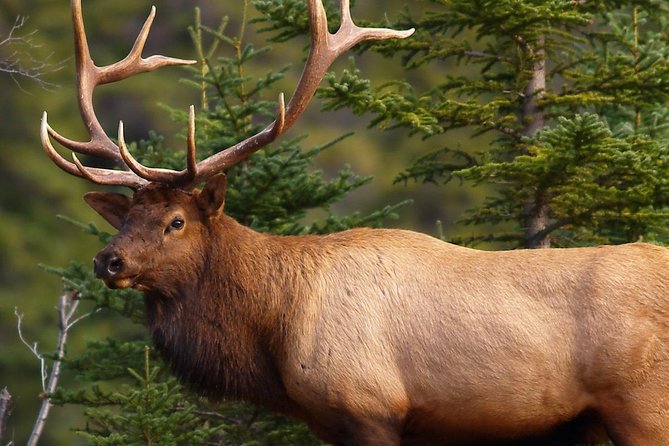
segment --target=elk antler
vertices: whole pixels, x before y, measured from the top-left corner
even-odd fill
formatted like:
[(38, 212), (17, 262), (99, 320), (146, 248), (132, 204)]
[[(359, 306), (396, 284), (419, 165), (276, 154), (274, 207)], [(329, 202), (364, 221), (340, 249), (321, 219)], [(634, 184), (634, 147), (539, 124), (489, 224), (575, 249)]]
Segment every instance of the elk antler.
[(142, 52), (155, 16), (155, 7), (153, 7), (128, 55), (122, 60), (110, 65), (101, 67), (96, 66), (91, 58), (82, 17), (81, 0), (72, 0), (71, 4), (74, 33), (78, 99), (82, 119), (90, 135), (90, 141), (84, 142), (71, 140), (59, 134), (48, 125), (46, 112), (43, 114), (40, 133), (43, 147), (54, 163), (67, 172), (73, 175), (86, 178), (96, 183), (127, 186), (136, 189), (148, 183), (149, 179), (136, 175), (134, 172), (84, 167), (74, 155), (74, 164), (61, 157), (51, 144), (49, 135), (66, 148), (78, 153), (99, 156), (124, 166), (124, 160), (118, 146), (106, 135), (95, 113), (93, 105), (93, 93), (96, 86), (121, 80), (136, 74), (151, 71), (164, 66), (192, 64), (197, 61), (179, 59), (158, 55), (142, 58)]
[[(150, 182), (158, 182), (189, 189), (220, 171), (227, 169), (273, 141), (290, 127), (305, 110), (327, 70), (337, 57), (361, 41), (409, 37), (414, 30), (400, 31), (382, 28), (361, 28), (353, 23), (350, 13), (349, 0), (340, 0), (342, 22), (338, 31), (334, 35), (328, 31), (326, 13), (320, 0), (308, 0), (309, 18), (311, 33), (311, 49), (300, 79), (289, 104), (285, 106), (283, 94), (279, 95), (276, 119), (260, 132), (197, 163), (195, 159), (194, 126), (194, 108), (190, 107), (188, 132), (187, 169), (180, 171), (145, 167), (135, 160), (128, 151), (123, 138), (123, 124), (119, 125), (118, 146), (112, 142), (104, 132), (94, 113), (92, 105), (92, 95), (94, 86), (123, 79), (133, 74), (149, 71), (167, 65), (190, 64), (195, 62), (156, 55), (142, 60), (141, 52), (155, 14), (153, 8), (129, 55), (121, 61), (109, 66), (99, 68), (94, 65), (90, 57), (82, 20), (80, 0), (72, 0), (72, 13), (74, 23), (80, 110), (91, 136), (91, 141), (86, 143), (69, 140), (56, 132), (48, 125), (45, 112), (42, 120), (41, 137), (44, 148), (53, 162), (70, 174), (86, 178), (96, 183), (122, 185), (137, 189)], [(110, 159), (127, 167), (130, 171), (124, 171), (84, 167), (74, 155), (74, 164), (62, 158), (50, 143), (49, 134), (65, 147), (77, 153), (90, 154)]]

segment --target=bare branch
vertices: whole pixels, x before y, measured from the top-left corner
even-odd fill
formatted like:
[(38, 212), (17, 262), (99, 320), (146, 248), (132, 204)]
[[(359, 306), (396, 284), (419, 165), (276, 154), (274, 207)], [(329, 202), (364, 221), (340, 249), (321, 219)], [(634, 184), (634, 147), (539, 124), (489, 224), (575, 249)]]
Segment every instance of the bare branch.
[(52, 405), (50, 398), (57, 388), (61, 373), (69, 330), (77, 323), (100, 310), (97, 309), (73, 319), (80, 303), (78, 292), (74, 291), (62, 295), (56, 308), (58, 316), (58, 335), (55, 356), (49, 372), (45, 356), (39, 352), (37, 343), (29, 343), (25, 338), (22, 332), (22, 323), (23, 315), (14, 309), (18, 322), (17, 326), (20, 339), (39, 360), (42, 380), (42, 404), (27, 445), (32, 446), (36, 445), (42, 433)]
[[(101, 308), (96, 308), (90, 312), (84, 314), (80, 316), (71, 322), (67, 323), (66, 330), (70, 329), (76, 324), (82, 320), (95, 314), (101, 311), (103, 309)], [(69, 315), (68, 320), (72, 317), (70, 316)]]
[(22, 91), (21, 79), (28, 79), (36, 83), (43, 88), (48, 89), (56, 87), (56, 85), (45, 80), (46, 75), (62, 69), (65, 61), (51, 63), (52, 54), (45, 57), (39, 57), (34, 54), (41, 46), (35, 40), (37, 30), (21, 33), (27, 21), (27, 16), (18, 16), (5, 38), (0, 37), (0, 73), (6, 73)]
[(3, 440), (4, 436), (6, 432), (6, 428), (8, 420), (13, 408), (12, 395), (8, 392), (7, 388), (3, 388), (0, 392), (0, 444)]
[(22, 326), (23, 314), (18, 313), (18, 308), (15, 307), (14, 313), (17, 318), (17, 330), (19, 337), (21, 341), (33, 354), (38, 360), (40, 364), (40, 373), (42, 384), (42, 390), (45, 391), (46, 387), (45, 383), (47, 374), (45, 360), (43, 356), (39, 353), (38, 348), (38, 342), (30, 343), (25, 339), (22, 330)]

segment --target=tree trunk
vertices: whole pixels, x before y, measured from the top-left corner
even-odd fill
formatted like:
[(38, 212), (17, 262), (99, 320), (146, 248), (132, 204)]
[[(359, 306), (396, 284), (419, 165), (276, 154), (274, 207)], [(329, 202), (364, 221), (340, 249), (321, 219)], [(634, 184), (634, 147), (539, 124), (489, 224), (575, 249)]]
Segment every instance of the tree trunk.
[[(525, 89), (525, 100), (522, 110), (522, 117), (524, 125), (524, 136), (532, 137), (544, 127), (544, 110), (539, 106), (538, 101), (544, 93), (546, 87), (545, 52), (540, 48), (534, 51), (530, 49), (530, 53), (536, 59), (532, 68), (532, 75)], [(550, 234), (539, 234), (549, 225), (549, 209), (543, 199), (543, 191), (537, 191), (536, 195), (524, 204), (524, 234), (523, 245), (527, 248), (550, 248)], [(543, 46), (543, 38), (536, 42), (538, 46)]]

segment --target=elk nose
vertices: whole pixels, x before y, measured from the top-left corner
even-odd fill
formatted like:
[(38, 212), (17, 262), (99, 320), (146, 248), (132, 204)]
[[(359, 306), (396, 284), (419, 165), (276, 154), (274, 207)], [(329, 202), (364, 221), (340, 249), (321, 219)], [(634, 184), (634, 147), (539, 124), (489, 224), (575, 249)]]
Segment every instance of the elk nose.
[(99, 253), (94, 259), (94, 272), (98, 278), (111, 278), (121, 273), (124, 267), (124, 262), (122, 258), (112, 253)]

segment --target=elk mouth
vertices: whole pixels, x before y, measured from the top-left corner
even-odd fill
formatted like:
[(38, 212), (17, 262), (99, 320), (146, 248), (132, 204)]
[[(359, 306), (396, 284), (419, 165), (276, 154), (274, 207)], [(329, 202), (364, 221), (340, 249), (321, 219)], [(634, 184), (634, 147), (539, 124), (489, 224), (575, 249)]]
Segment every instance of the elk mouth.
[(103, 280), (106, 286), (111, 289), (125, 289), (132, 288), (137, 289), (141, 291), (142, 285), (138, 283), (139, 275), (133, 275), (135, 276), (121, 277), (114, 277), (104, 278)]
[(103, 279), (107, 287), (111, 289), (123, 289), (132, 287), (134, 284), (134, 278), (129, 277), (127, 278), (113, 278)]
[(94, 258), (94, 271), (96, 276), (104, 282), (106, 287), (110, 289), (123, 289), (134, 288), (142, 291), (143, 286), (139, 282), (141, 278), (141, 270), (129, 264), (120, 257), (103, 251)]

